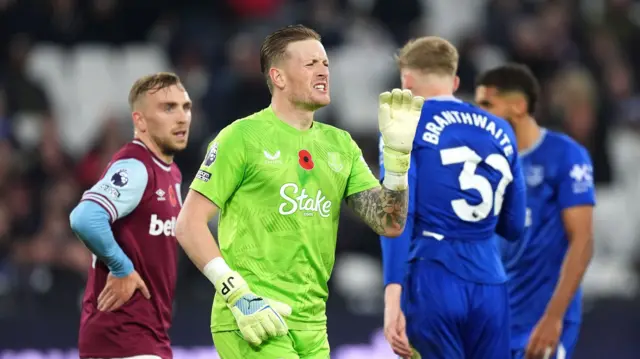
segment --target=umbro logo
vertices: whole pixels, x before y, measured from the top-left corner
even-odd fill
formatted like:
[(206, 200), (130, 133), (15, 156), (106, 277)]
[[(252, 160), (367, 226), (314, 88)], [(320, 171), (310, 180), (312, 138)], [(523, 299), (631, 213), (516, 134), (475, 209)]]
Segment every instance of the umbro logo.
[(166, 193), (162, 189), (158, 189), (155, 193), (158, 197), (157, 198), (158, 201), (165, 201), (166, 199), (165, 197)]

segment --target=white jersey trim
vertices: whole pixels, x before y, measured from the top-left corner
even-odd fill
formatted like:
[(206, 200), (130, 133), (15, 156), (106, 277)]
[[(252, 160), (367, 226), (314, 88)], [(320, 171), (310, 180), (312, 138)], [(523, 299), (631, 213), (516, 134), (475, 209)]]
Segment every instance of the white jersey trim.
[[(171, 166), (169, 166), (165, 164), (158, 160), (151, 154), (152, 159), (155, 164), (163, 170), (167, 172), (171, 172)], [(149, 151), (148, 147), (141, 141), (137, 140), (132, 140), (133, 143), (142, 147)]]

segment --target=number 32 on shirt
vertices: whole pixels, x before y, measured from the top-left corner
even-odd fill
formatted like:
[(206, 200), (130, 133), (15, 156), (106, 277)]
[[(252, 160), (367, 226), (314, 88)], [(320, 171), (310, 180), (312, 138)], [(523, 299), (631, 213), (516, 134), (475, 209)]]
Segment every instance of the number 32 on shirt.
[[(511, 171), (510, 166), (506, 158), (500, 154), (495, 153), (490, 155), (483, 159), (473, 150), (466, 146), (445, 149), (440, 151), (441, 159), (443, 165), (464, 164), (459, 176), (459, 182), (461, 190), (477, 190), (481, 197), (482, 202), (476, 205), (471, 205), (464, 199), (458, 199), (451, 201), (452, 206), (454, 211), (459, 218), (465, 221), (472, 222), (478, 222), (488, 217), (493, 207), (493, 215), (498, 215), (502, 207), (505, 189), (513, 180), (513, 175)], [(488, 179), (481, 175), (475, 173), (478, 165), (483, 161), (490, 166), (499, 172), (502, 176), (494, 193), (491, 184)]]

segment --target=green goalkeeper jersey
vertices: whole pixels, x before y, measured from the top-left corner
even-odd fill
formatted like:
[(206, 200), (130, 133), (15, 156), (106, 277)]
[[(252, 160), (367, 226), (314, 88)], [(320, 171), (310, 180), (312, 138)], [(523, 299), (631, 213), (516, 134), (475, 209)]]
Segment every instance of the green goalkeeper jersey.
[[(270, 107), (246, 118), (236, 121), (221, 131), (209, 146), (208, 152), (190, 188), (207, 197), (221, 209), (218, 231), (218, 240), (223, 257), (230, 267), (242, 275), (254, 293), (290, 304), (293, 313), (286, 319), (291, 330), (314, 330), (326, 328), (325, 304), (328, 297), (328, 282), (334, 263), (341, 201), (350, 195), (376, 187), (380, 184), (368, 167), (358, 146), (347, 132), (315, 121), (309, 130), (301, 131), (278, 119)], [(216, 296), (213, 304), (211, 328), (213, 332), (237, 329), (235, 319), (221, 297)]]

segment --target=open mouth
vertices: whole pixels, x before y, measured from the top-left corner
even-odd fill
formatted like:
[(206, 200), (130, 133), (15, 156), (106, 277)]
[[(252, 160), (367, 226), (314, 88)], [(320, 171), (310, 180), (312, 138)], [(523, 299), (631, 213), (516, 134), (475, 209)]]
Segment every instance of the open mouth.
[(179, 138), (185, 138), (187, 133), (187, 131), (185, 130), (183, 131), (178, 131), (174, 132), (174, 135), (178, 137)]
[(324, 83), (318, 83), (320, 84), (315, 84), (313, 87), (314, 89), (322, 92), (325, 93), (327, 92), (328, 86)]

